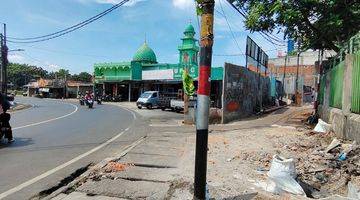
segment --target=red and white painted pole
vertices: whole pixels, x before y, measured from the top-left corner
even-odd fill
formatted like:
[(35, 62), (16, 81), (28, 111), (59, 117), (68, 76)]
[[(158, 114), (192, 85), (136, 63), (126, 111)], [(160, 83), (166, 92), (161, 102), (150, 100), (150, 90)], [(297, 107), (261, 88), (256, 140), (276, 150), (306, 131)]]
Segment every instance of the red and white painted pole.
[(208, 136), (209, 112), (210, 107), (211, 65), (212, 57), (213, 35), (214, 9), (215, 1), (213, 0), (198, 0), (198, 5), (201, 12), (200, 52), (199, 76), (198, 79), (197, 107), (196, 120), (196, 145), (195, 166), (194, 189), (194, 199), (202, 200), (206, 198), (206, 184), (207, 162)]

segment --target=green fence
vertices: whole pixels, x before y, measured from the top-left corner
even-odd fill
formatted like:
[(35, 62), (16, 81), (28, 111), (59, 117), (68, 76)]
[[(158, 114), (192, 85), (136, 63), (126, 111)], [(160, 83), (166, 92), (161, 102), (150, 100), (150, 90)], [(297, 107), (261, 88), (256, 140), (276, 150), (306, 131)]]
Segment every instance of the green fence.
[(351, 110), (352, 112), (360, 114), (360, 49), (354, 56), (353, 66), (352, 79), (352, 93)]
[(322, 76), (320, 79), (320, 86), (319, 99), (319, 103), (322, 104), (324, 103), (325, 85), (326, 83), (326, 76)]
[(332, 108), (333, 107), (341, 109), (342, 107), (342, 92), (343, 88), (344, 68), (344, 61), (342, 61), (333, 68), (331, 69), (329, 73), (330, 73), (331, 82), (330, 83), (330, 95), (329, 104)]

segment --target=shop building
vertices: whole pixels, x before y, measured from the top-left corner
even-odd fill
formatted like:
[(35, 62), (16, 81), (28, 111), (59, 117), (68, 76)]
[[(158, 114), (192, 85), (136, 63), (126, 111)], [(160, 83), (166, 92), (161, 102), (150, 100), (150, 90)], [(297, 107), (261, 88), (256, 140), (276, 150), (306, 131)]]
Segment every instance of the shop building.
[[(124, 62), (102, 63), (94, 64), (95, 86), (97, 92), (104, 95), (119, 96), (125, 101), (136, 101), (142, 92), (147, 91), (154, 90), (166, 93), (182, 93), (182, 74), (184, 69), (187, 69), (191, 77), (193, 77), (197, 86), (196, 81), (198, 77), (198, 71), (199, 49), (198, 42), (195, 38), (195, 31), (193, 26), (190, 23), (185, 29), (183, 37), (181, 38), (182, 42), (180, 46), (178, 46), (179, 56), (178, 63), (173, 64), (169, 63), (158, 63), (155, 52), (150, 48), (146, 41), (144, 43), (136, 52), (131, 61)], [(223, 72), (223, 67), (213, 67), (211, 76), (212, 84), (212, 100), (221, 99)]]

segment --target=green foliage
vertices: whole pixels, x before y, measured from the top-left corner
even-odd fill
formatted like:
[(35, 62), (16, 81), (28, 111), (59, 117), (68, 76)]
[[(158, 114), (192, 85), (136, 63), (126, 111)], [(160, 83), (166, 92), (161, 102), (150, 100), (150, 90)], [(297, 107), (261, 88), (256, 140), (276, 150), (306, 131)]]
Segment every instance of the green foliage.
[(183, 87), (185, 94), (187, 94), (189, 96), (193, 96), (195, 92), (195, 87), (193, 82), (193, 78), (190, 75), (187, 70), (183, 70), (182, 78), (183, 80)]
[(57, 73), (56, 71), (55, 73), (58, 79), (69, 79), (71, 75), (70, 76), (69, 70), (61, 69), (59, 69)]
[(42, 78), (46, 78), (48, 73), (48, 72), (40, 67), (33, 66), (25, 64), (9, 63), (8, 68), (8, 80), (9, 82), (14, 84), (16, 88), (18, 88), (24, 85), (25, 85), (32, 80), (42, 77)]
[(90, 73), (84, 72), (80, 72), (82, 73), (72, 75), (71, 80), (85, 82), (91, 82), (92, 80), (92, 75)]
[(331, 49), (338, 52), (341, 45), (342, 45), (360, 30), (360, 4), (358, 1), (340, 0), (325, 0), (323, 1), (317, 0), (234, 0), (234, 5), (246, 15), (245, 26), (251, 31), (262, 31), (270, 33), (276, 31), (284, 31), (285, 37), (301, 41), (300, 46), (302, 50), (309, 49)]
[(32, 81), (36, 80), (40, 78), (49, 79), (54, 79), (56, 78), (61, 79), (65, 79), (65, 74), (67, 80), (72, 80), (86, 82), (91, 82), (92, 80), (92, 75), (86, 72), (82, 72), (78, 74), (72, 75), (69, 72), (69, 70), (61, 69), (59, 71), (55, 72), (49, 72), (40, 67), (29, 65), (27, 64), (9, 63), (8, 68), (8, 81), (9, 83), (13, 83), (16, 89), (17, 88), (18, 89)]

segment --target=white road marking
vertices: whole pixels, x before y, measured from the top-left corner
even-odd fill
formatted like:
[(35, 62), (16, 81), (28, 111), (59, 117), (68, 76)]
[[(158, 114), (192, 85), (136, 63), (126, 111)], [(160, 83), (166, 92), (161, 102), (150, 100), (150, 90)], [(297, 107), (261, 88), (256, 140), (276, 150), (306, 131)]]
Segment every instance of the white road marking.
[[(7, 191), (0, 194), (0, 199), (2, 199), (21, 190), (26, 187), (27, 187), (52, 174), (72, 164), (89, 155), (97, 151), (106, 146), (121, 136), (130, 129), (130, 128), (133, 124), (133, 123), (123, 131), (118, 134), (117, 135), (98, 146), (68, 161), (44, 173), (25, 182)], [(126, 108), (125, 109), (131, 113), (132, 113), (134, 121), (136, 118), (136, 116), (134, 112)], [(74, 106), (76, 105), (71, 104)]]
[(148, 126), (155, 127), (178, 127), (182, 125), (177, 124), (151, 124)]
[(32, 126), (34, 126), (46, 123), (60, 119), (65, 118), (77, 112), (78, 110), (78, 106), (75, 105), (70, 103), (64, 103), (72, 106), (75, 108), (71, 113), (58, 117), (50, 119), (43, 121), (30, 124), (26, 125), (13, 128), (11, 129), (14, 130), (20, 129)]

